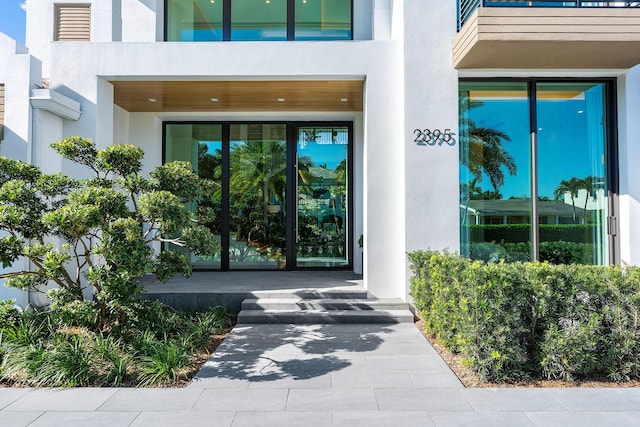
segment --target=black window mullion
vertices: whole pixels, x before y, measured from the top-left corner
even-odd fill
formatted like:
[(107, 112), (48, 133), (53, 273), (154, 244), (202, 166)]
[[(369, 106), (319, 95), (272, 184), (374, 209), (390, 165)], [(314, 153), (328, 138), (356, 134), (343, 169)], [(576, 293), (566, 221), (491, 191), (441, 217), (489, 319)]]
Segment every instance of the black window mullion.
[(350, 20), (351, 30), (351, 35), (350, 39), (353, 40), (355, 39), (354, 34), (354, 2), (355, 1), (351, 0), (351, 6), (350, 4), (351, 10)]
[(164, 0), (164, 9), (163, 14), (164, 12), (163, 23), (164, 26), (163, 31), (163, 41), (168, 41), (168, 14), (169, 16), (168, 7), (168, 0)]
[(608, 206), (609, 210), (607, 223), (609, 244), (609, 261), (611, 265), (621, 264), (618, 233), (619, 228), (617, 219), (618, 211), (619, 181), (619, 164), (617, 116), (616, 112), (617, 98), (617, 94), (615, 81), (608, 81), (605, 87), (606, 114), (605, 123), (607, 127), (605, 151), (606, 161), (606, 178), (607, 184), (605, 189), (608, 193)]
[(538, 130), (537, 123), (537, 104), (536, 81), (531, 79), (528, 83), (529, 108), (530, 122), (530, 139), (531, 183), (531, 229), (530, 233), (531, 237), (531, 261), (539, 261), (539, 225), (538, 192), (538, 163), (537, 158), (538, 154), (537, 143)]
[(295, 0), (288, 0), (287, 5), (287, 41), (291, 41), (295, 40)]
[(296, 268), (297, 258), (297, 205), (298, 201), (297, 188), (297, 126), (290, 123), (287, 126), (287, 177), (286, 192), (287, 196), (286, 205), (286, 251), (286, 270), (292, 270)]
[(222, 186), (221, 239), (221, 270), (225, 271), (230, 269), (230, 256), (229, 252), (230, 240), (230, 206), (229, 208), (230, 187), (230, 124), (225, 122), (222, 126)]
[(231, 0), (223, 0), (223, 41), (230, 41), (231, 39)]
[(348, 254), (347, 256), (348, 268), (353, 270), (354, 260), (354, 248), (356, 240), (353, 234), (354, 226), (354, 213), (355, 209), (354, 204), (354, 191), (355, 189), (353, 184), (354, 180), (354, 158), (353, 154), (354, 150), (353, 137), (354, 137), (353, 126), (353, 122), (347, 123), (348, 129), (347, 165), (348, 171), (347, 175), (348, 211), (347, 209), (348, 220), (346, 226), (348, 227), (345, 231), (347, 245), (346, 249)]

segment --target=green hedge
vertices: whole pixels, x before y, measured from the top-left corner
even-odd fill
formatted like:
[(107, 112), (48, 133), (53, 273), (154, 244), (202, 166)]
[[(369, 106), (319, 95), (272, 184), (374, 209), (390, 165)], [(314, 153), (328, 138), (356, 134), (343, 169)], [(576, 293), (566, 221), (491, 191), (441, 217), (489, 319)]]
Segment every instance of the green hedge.
[[(503, 260), (508, 262), (519, 261), (530, 261), (530, 242), (509, 243), (502, 241), (499, 243), (491, 242), (473, 242), (462, 247), (466, 249), (462, 253), (468, 254), (469, 258), (476, 260), (487, 261), (496, 261)], [(564, 241), (547, 242), (542, 241), (539, 248), (540, 260), (555, 264), (595, 264), (594, 255), (594, 244), (590, 243), (562, 242)]]
[[(530, 232), (531, 226), (527, 224), (502, 224), (498, 225), (472, 225), (468, 226), (470, 233), (470, 240), (474, 242), (482, 241), (485, 242), (499, 242), (503, 241), (509, 243), (524, 242), (530, 240)], [(594, 224), (539, 224), (539, 235), (541, 241), (558, 241), (573, 242), (592, 243), (594, 234), (599, 226)]]
[(615, 381), (640, 379), (640, 269), (635, 267), (571, 265), (553, 265), (546, 263), (487, 263), (471, 260), (455, 255), (419, 250), (409, 255), (413, 272), (411, 294), (429, 332), (439, 337), (449, 349), (462, 354), (465, 363), (483, 379), (493, 381), (512, 381), (527, 377), (571, 380), (605, 375)]

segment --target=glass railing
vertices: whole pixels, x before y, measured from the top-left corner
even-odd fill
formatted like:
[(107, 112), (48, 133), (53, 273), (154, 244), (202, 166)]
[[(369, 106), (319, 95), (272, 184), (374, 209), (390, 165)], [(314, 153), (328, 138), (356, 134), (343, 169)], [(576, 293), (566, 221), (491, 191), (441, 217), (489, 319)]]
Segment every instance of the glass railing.
[(458, 31), (468, 21), (478, 7), (555, 7), (578, 8), (613, 8), (617, 7), (640, 8), (640, 1), (588, 1), (578, 0), (568, 1), (546, 0), (517, 1), (511, 0), (458, 0)]

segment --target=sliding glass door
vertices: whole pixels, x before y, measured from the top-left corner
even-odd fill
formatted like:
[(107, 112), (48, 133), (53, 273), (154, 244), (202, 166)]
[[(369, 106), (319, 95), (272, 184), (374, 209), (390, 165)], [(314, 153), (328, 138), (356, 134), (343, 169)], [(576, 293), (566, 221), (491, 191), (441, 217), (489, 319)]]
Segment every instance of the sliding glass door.
[(210, 180), (215, 189), (213, 196), (191, 208), (208, 210), (212, 215), (207, 226), (219, 236), (222, 249), (215, 257), (205, 259), (192, 255), (193, 268), (231, 270), (278, 270), (300, 268), (345, 268), (350, 266), (351, 243), (350, 146), (351, 124), (241, 123), (166, 123), (164, 127), (165, 161), (181, 160), (190, 162), (201, 178)]

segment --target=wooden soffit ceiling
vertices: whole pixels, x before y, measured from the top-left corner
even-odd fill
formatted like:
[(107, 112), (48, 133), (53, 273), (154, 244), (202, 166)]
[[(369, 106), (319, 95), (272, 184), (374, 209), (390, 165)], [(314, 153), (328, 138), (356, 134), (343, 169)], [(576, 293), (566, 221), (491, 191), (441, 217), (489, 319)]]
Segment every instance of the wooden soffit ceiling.
[(112, 81), (114, 88), (114, 103), (129, 112), (263, 112), (294, 111), (361, 112), (363, 108), (363, 80), (332, 80), (324, 81), (279, 80), (275, 81)]

